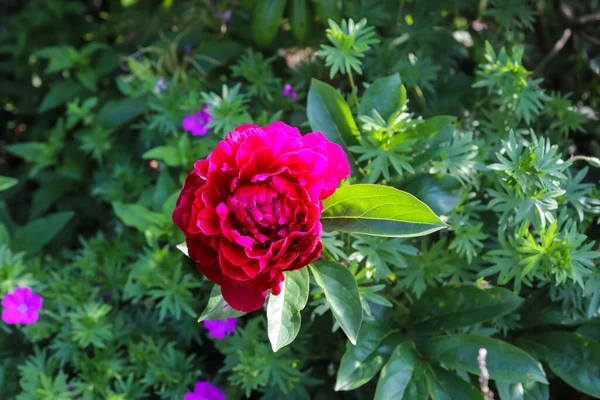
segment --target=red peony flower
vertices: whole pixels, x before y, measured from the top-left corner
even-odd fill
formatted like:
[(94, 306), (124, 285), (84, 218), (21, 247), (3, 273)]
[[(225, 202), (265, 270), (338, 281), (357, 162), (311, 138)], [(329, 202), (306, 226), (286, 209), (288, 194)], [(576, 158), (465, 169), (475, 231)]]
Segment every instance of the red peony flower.
[(348, 161), (341, 147), (329, 141), (319, 131), (301, 136), (298, 130), (281, 122), (276, 122), (264, 128), (252, 125), (241, 125), (219, 143), (207, 159), (195, 161), (194, 169), (187, 177), (173, 213), (173, 221), (185, 234), (189, 255), (208, 279), (221, 286), (222, 295), (232, 308), (246, 312), (257, 310), (263, 306), (268, 288), (275, 295), (279, 294), (284, 271), (293, 271), (304, 267), (319, 257), (322, 247), (320, 240), (322, 231), (320, 220), (322, 200), (333, 194), (340, 181), (350, 175)]

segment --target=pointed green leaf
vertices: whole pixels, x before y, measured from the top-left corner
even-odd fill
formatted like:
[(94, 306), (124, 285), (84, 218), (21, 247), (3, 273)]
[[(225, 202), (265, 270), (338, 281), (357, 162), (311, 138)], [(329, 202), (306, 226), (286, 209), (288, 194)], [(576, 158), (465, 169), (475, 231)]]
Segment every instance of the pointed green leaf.
[(71, 219), (75, 215), (72, 211), (67, 211), (48, 215), (44, 217), (32, 221), (17, 231), (13, 239), (13, 245), (16, 251), (25, 251), (30, 254), (40, 250), (57, 235), (60, 231)]
[(410, 194), (391, 187), (380, 185), (362, 184), (341, 187), (331, 196), (323, 201), (324, 208), (321, 217), (324, 230), (366, 234), (375, 236), (396, 237), (409, 237), (426, 235), (448, 226), (425, 204)]
[(401, 82), (400, 75), (397, 73), (387, 77), (380, 78), (373, 82), (365, 92), (361, 99), (358, 111), (359, 115), (373, 116), (374, 109), (386, 122), (390, 116), (401, 109), (406, 100), (406, 91)]
[(301, 316), (300, 311), (304, 309), (308, 300), (310, 277), (307, 269), (303, 268), (292, 272), (284, 272), (285, 279), (281, 285), (281, 292), (278, 296), (270, 295), (267, 307), (268, 329), (268, 334), (272, 347), (275, 352), (293, 342), (299, 332), (301, 324)]
[(309, 91), (307, 102), (307, 114), (312, 130), (322, 132), (329, 140), (338, 144), (344, 149), (354, 173), (357, 173), (354, 156), (346, 150), (351, 146), (358, 145), (359, 130), (352, 116), (351, 110), (340, 93), (336, 89), (329, 85), (313, 78)]
[(290, 15), (290, 21), (292, 33), (298, 42), (304, 43), (308, 34), (310, 33), (311, 23), (311, 17), (309, 8), (308, 4), (308, 0), (292, 0)]
[(548, 332), (527, 338), (528, 343), (532, 343), (538, 351), (539, 356), (545, 361), (553, 372), (569, 385), (582, 392), (594, 397), (600, 398), (600, 343), (578, 334), (569, 332), (560, 332)]
[(500, 400), (549, 400), (549, 391), (548, 386), (537, 382), (517, 383), (496, 382), (496, 387), (497, 387)]
[(430, 366), (427, 376), (431, 400), (482, 400), (482, 396), (480, 391), (468, 382), (465, 381), (456, 375), (456, 373), (448, 371), (436, 366), (432, 367)]
[[(406, 399), (419, 399), (417, 390), (410, 397), (406, 395), (410, 388), (411, 381), (422, 366), (414, 345), (411, 341), (406, 341), (396, 347), (391, 356), (389, 361), (383, 369), (378, 382), (374, 400), (388, 400), (395, 399), (399, 400)], [(417, 388), (416, 384), (412, 384)]]
[(112, 202), (113, 209), (118, 218), (127, 226), (131, 226), (137, 228), (141, 233), (152, 227), (161, 225), (167, 223), (168, 219), (162, 214), (151, 211), (139, 204), (125, 204), (118, 202)]
[(10, 177), (0, 176), (0, 191), (3, 191), (8, 189), (14, 186), (18, 183), (18, 180), (14, 178)]
[(319, 260), (309, 266), (317, 284), (323, 289), (327, 301), (336, 320), (349, 339), (352, 344), (356, 344), (357, 339), (363, 316), (362, 313), (362, 307), (357, 283), (354, 277), (348, 268), (338, 263), (326, 260)]
[[(364, 385), (372, 379), (381, 369), (388, 359), (395, 346), (403, 337), (396, 334), (389, 336), (391, 332), (379, 322), (371, 322), (362, 324), (356, 345), (347, 342), (346, 346), (346, 350), (342, 358), (337, 374), (335, 388), (336, 391), (346, 391), (353, 390)], [(394, 343), (392, 346), (388, 343)]]
[(461, 334), (450, 334), (450, 335), (434, 337), (427, 342), (423, 349), (426, 355), (431, 359), (438, 361), (451, 368), (467, 371), (474, 374), (479, 374), (478, 357), (479, 349), (483, 348), (487, 349), (487, 355), (486, 362), (490, 376), (494, 380), (517, 383), (534, 381), (548, 383), (541, 365), (531, 356), (519, 348), (505, 342), (485, 336)]
[(508, 289), (500, 288), (480, 289), (475, 286), (466, 286), (446, 287), (428, 289), (421, 298), (412, 305), (408, 323), (418, 330), (427, 331), (443, 330), (459, 328), (492, 319), (506, 314), (514, 310), (524, 301)]
[(277, 35), (286, 5), (287, 0), (257, 0), (254, 10), (252, 25), (252, 33), (255, 40), (259, 47), (265, 47), (271, 44)]
[(232, 318), (236, 318), (245, 315), (246, 313), (233, 309), (232, 307), (228, 305), (222, 296), (220, 286), (214, 285), (211, 291), (207, 306), (205, 308), (199, 317), (198, 322), (201, 322), (205, 320), (218, 320)]

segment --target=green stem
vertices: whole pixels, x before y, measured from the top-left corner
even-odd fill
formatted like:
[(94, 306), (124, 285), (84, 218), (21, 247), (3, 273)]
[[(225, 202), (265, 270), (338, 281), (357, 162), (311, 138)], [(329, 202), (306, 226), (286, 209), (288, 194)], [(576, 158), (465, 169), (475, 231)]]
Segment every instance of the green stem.
[(348, 69), (348, 75), (350, 83), (352, 89), (354, 90), (355, 86), (355, 84), (354, 82), (352, 73), (350, 69)]

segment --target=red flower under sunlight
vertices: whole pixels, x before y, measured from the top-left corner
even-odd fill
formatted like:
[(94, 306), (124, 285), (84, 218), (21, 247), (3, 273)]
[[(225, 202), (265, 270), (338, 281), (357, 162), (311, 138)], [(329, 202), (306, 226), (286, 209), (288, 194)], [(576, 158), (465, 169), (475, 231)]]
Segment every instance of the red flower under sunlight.
[(348, 161), (341, 147), (329, 141), (319, 131), (302, 136), (297, 129), (280, 122), (275, 122), (264, 128), (252, 125), (241, 125), (219, 143), (207, 159), (195, 161), (194, 169), (187, 177), (173, 213), (173, 221), (185, 234), (189, 255), (208, 279), (221, 286), (222, 295), (232, 308), (246, 313), (263, 307), (268, 288), (277, 296), (284, 277), (283, 272), (301, 269), (320, 256), (322, 246), (320, 240), (322, 229), (320, 221), (322, 200), (333, 194), (340, 181), (350, 175)]

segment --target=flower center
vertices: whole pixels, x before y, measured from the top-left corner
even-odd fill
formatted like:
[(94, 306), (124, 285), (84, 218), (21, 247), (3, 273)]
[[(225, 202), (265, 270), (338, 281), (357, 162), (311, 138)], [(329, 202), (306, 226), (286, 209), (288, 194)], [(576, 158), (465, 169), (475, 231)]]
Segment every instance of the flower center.
[(20, 313), (25, 313), (29, 310), (28, 309), (27, 305), (23, 304), (22, 304), (18, 306), (17, 309)]
[(298, 208), (288, 196), (283, 195), (277, 191), (268, 183), (262, 184), (243, 186), (232, 195), (228, 202), (228, 207), (233, 213), (241, 226), (241, 231), (245, 233), (247, 232), (263, 243), (270, 240), (277, 240), (283, 237), (287, 236), (289, 225), (293, 223), (297, 218)]

